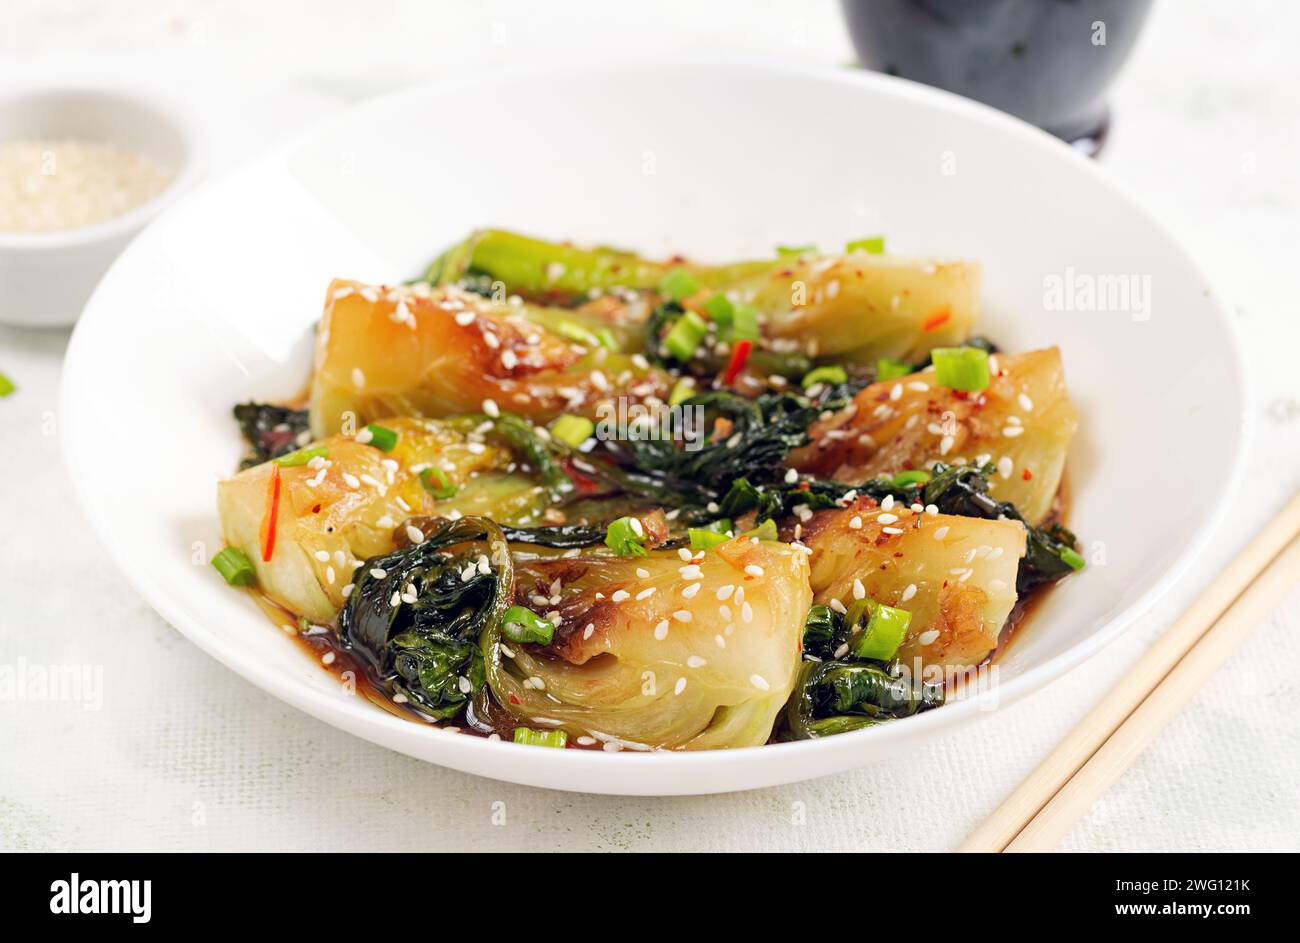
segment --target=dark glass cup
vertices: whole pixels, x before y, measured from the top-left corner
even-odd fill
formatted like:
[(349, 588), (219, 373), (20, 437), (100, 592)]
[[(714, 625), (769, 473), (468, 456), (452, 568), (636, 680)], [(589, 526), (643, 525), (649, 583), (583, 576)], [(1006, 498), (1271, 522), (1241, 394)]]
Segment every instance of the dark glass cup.
[(939, 87), (988, 104), (1022, 118), (1094, 155), (1101, 148), (1109, 122), (1104, 94), (1134, 46), (1150, 8), (1151, 0), (840, 0), (852, 40), (862, 66)]

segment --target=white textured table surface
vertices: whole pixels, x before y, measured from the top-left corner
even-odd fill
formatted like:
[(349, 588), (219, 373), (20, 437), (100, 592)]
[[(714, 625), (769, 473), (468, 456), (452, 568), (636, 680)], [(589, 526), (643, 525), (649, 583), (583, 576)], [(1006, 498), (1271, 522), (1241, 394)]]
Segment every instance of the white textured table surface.
[[(956, 734), (919, 747), (910, 758), (803, 784), (736, 795), (655, 800), (570, 795), (505, 785), (429, 766), (349, 737), (280, 704), (203, 655), (150, 610), (86, 534), (60, 462), (57, 389), (66, 335), (0, 328), (0, 367), (20, 388), (0, 406), (0, 665), (101, 665), (103, 705), (0, 699), (0, 849), (704, 850), (946, 849), (960, 841), (1072, 726), (1300, 480), (1300, 297), (1293, 284), (1300, 214), (1300, 61), (1294, 54), (1300, 4), (1164, 1), (1113, 94), (1115, 122), (1104, 164), (1178, 234), (1233, 301), (1255, 378), (1257, 430), (1244, 492), (1223, 497), (1239, 509), (1182, 586), (1118, 643), (1053, 686)], [(152, 70), (232, 129), (222, 159), (231, 159), (339, 103), (426, 76), (544, 56), (575, 57), (597, 44), (622, 43), (665, 51), (719, 49), (835, 67), (852, 55), (833, 3), (565, 3), (562, 17), (531, 3), (115, 2), (7, 0), (0, 21), (0, 75), (70, 66), (120, 71)], [(1293, 596), (1062, 842), (1065, 850), (1300, 850), (1300, 595)]]

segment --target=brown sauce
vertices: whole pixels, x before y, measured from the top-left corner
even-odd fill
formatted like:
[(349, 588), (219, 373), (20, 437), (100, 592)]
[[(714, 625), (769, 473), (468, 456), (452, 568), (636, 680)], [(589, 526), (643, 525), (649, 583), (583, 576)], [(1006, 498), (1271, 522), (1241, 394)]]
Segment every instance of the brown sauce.
[[(375, 679), (367, 664), (354, 653), (343, 645), (332, 628), (318, 625), (300, 627), (298, 617), (256, 590), (248, 590), (259, 606), (316, 664), (333, 676), (344, 689), (353, 691), (387, 712), (400, 718), (444, 730), (485, 738), (495, 735), (510, 741), (519, 722), (505, 710), (498, 707), (487, 716), (474, 716), (464, 726), (430, 720), (411, 708), (395, 703)], [(1014, 642), (1023, 635), (1031, 618), (1051, 589), (1052, 585), (1044, 585), (1018, 599), (999, 634), (998, 647), (981, 662), (981, 666), (991, 664), (1004, 656)], [(1067, 473), (1063, 475), (1052, 509), (1043, 524), (1064, 523), (1068, 516), (1070, 496)], [(570, 740), (566, 748), (602, 751), (602, 744), (580, 745)]]

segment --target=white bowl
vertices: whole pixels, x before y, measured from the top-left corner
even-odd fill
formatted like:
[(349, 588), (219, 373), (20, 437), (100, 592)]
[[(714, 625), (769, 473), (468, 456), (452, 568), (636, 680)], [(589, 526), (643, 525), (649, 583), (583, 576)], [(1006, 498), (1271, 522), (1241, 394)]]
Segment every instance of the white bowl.
[(127, 243), (187, 185), (195, 173), (193, 134), (177, 111), (154, 96), (124, 89), (116, 91), (81, 88), (47, 88), (5, 93), (0, 99), (0, 142), (22, 138), (87, 140), (110, 144), (145, 155), (176, 174), (161, 194), (121, 215), (87, 226), (59, 231), (28, 234), (0, 232), (0, 322), (31, 327), (59, 327), (73, 324), (100, 278)]
[[(258, 686), (325, 721), (406, 754), (474, 773), (551, 788), (623, 794), (685, 794), (734, 790), (802, 780), (866, 763), (1042, 687), (1114, 638), (1180, 577), (1233, 498), (1247, 418), (1243, 368), (1225, 307), (1171, 236), (1070, 147), (1009, 117), (956, 97), (879, 75), (718, 64), (636, 63), (501, 75), (404, 91), (345, 113), (290, 146), (194, 192), (127, 248), (92, 298), (67, 352), (62, 417), (67, 466), (95, 531), (141, 594), (190, 639)], [(886, 232), (892, 250), (979, 259), (986, 273), (984, 331), (1014, 350), (1059, 343), (1082, 424), (1071, 455), (1072, 523), (1094, 565), (1055, 588), (1004, 659), (993, 694), (864, 731), (810, 742), (698, 754), (613, 754), (523, 748), (450, 733), (398, 719), (347, 693), (204, 562), (220, 543), (214, 483), (233, 469), (242, 449), (229, 406), (240, 399), (297, 394), (308, 374), (307, 338), (331, 276), (390, 281), (415, 274), (443, 247), (483, 224), (715, 259), (770, 251), (775, 243), (835, 245), (850, 237)], [(1073, 277), (1130, 274), (1150, 287), (1150, 306), (1128, 311), (1052, 311), (1044, 288)]]

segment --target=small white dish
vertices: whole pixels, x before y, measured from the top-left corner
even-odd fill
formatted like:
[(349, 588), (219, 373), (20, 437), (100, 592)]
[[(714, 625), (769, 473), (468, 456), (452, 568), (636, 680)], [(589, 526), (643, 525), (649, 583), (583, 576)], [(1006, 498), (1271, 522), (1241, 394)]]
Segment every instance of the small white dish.
[[(1180, 578), (1235, 498), (1248, 417), (1244, 369), (1227, 309), (1177, 242), (1089, 161), (1042, 132), (981, 105), (886, 76), (839, 70), (653, 62), (526, 71), (410, 89), (342, 113), (297, 142), (192, 193), (129, 246), (96, 291), (68, 349), (62, 392), (63, 446), (73, 484), (99, 539), (142, 595), (188, 638), (252, 682), (322, 720), (405, 754), (473, 773), (550, 788), (618, 794), (693, 794), (784, 784), (854, 767), (971, 722), (987, 710), (1041, 688), (1115, 638)], [(232, 472), (243, 448), (229, 410), (236, 401), (298, 394), (310, 369), (307, 339), (332, 276), (380, 281), (411, 277), (444, 247), (485, 225), (715, 259), (770, 252), (776, 243), (838, 245), (847, 239), (884, 232), (893, 251), (977, 259), (984, 270), (984, 310), (978, 328), (1012, 350), (1059, 344), (1082, 423), (1071, 454), (1072, 524), (1092, 565), (1053, 589), (998, 666), (997, 686), (985, 699), (963, 701), (908, 719), (817, 741), (692, 754), (613, 754), (533, 749), (445, 732), (396, 718), (345, 690), (276, 628), (246, 595), (231, 591), (205, 562), (220, 545), (214, 483)], [(1129, 308), (1086, 303), (1070, 286), (1132, 276)], [(448, 120), (451, 103), (468, 101), (483, 122)]]
[(5, 92), (0, 98), (0, 142), (19, 139), (77, 139), (109, 144), (144, 155), (175, 174), (162, 193), (122, 214), (88, 226), (51, 232), (17, 233), (0, 231), (0, 323), (32, 327), (65, 327), (74, 323), (98, 281), (127, 243), (191, 183), (196, 173), (195, 135), (177, 109), (154, 96), (124, 88), (112, 91), (82, 87), (47, 87)]

